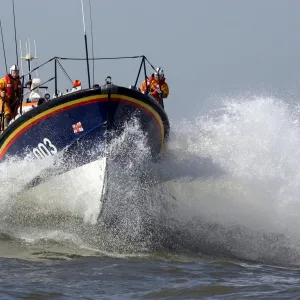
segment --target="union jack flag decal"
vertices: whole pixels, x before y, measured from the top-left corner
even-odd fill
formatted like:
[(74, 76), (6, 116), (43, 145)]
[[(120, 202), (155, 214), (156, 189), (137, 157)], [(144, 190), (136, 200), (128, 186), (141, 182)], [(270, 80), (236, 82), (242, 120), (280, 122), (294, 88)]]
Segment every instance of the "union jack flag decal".
[(72, 125), (72, 126), (74, 133), (78, 133), (84, 131), (83, 127), (82, 126), (81, 122), (79, 122), (77, 123)]

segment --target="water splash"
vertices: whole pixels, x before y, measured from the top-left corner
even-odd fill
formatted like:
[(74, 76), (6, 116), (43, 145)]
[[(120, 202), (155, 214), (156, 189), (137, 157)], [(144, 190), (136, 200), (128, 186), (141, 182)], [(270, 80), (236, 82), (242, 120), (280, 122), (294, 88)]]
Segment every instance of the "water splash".
[[(19, 218), (21, 226), (12, 225), (13, 216), (20, 216), (12, 207), (2, 206), (1, 215), (11, 215), (10, 219), (4, 216), (0, 230), (5, 233), (5, 227), (10, 228), (9, 235), (35, 242), (47, 239), (82, 249), (92, 249), (96, 251), (120, 253), (147, 252), (157, 249), (163, 251), (170, 250), (196, 254), (204, 253), (216, 256), (224, 255), (241, 259), (247, 259), (279, 264), (298, 264), (300, 244), (299, 227), (299, 188), (300, 150), (299, 106), (272, 98), (254, 96), (225, 99), (221, 101), (219, 107), (204, 116), (200, 116), (194, 120), (184, 120), (178, 124), (172, 124), (171, 136), (166, 150), (160, 161), (149, 163), (150, 152), (146, 145), (146, 138), (135, 121), (128, 125), (124, 133), (110, 145), (110, 149), (118, 159), (110, 162), (110, 199), (106, 202), (105, 216), (96, 227), (86, 223), (80, 219), (54, 215), (40, 220), (28, 212), (26, 218)], [(21, 170), (13, 163), (4, 169), (9, 177), (1, 192), (5, 199), (4, 203), (10, 203), (13, 198), (9, 178), (18, 178), (17, 190), (21, 190), (28, 178), (22, 177), (26, 168), (26, 162), (21, 162)], [(72, 204), (67, 195), (59, 195), (66, 200), (66, 205), (72, 208)], [(39, 165), (37, 172), (44, 167)]]
[[(149, 217), (155, 214), (155, 195), (148, 192), (149, 181), (145, 171), (145, 162), (149, 160), (151, 154), (146, 142), (147, 138), (141, 130), (138, 122), (133, 119), (126, 127), (124, 133), (117, 138), (113, 139), (109, 146), (109, 150), (113, 158), (110, 162), (110, 199), (105, 207), (106, 221), (95, 225), (90, 219), (91, 211), (97, 211), (100, 197), (92, 197), (93, 191), (87, 193), (82, 185), (85, 181), (82, 175), (77, 178), (73, 179), (73, 187), (67, 189), (65, 183), (57, 181), (52, 190), (43, 191), (42, 185), (38, 185), (34, 194), (30, 193), (24, 198), (23, 189), (37, 176), (44, 172), (44, 178), (53, 175), (51, 169), (69, 168), (60, 157), (52, 158), (46, 161), (33, 161), (29, 159), (22, 161), (14, 160), (1, 166), (9, 177), (2, 189), (3, 200), (7, 205), (2, 205), (2, 217), (1, 232), (10, 237), (23, 240), (27, 243), (40, 243), (44, 245), (45, 238), (49, 240), (51, 245), (55, 241), (69, 246), (72, 236), (74, 244), (78, 243), (78, 247), (106, 252), (110, 251), (130, 253), (139, 249), (144, 249), (149, 240), (144, 233), (147, 222), (153, 220)], [(87, 179), (98, 178), (91, 169), (87, 175)], [(30, 174), (26, 170), (29, 166), (34, 168)], [(20, 193), (22, 197), (22, 201), (18, 198)]]
[(189, 224), (190, 239), (194, 240), (194, 246), (206, 251), (224, 251), (241, 258), (280, 263), (296, 263), (299, 258), (299, 192), (300, 150), (299, 106), (276, 99), (263, 97), (225, 99), (217, 109), (192, 121), (184, 121), (180, 124), (172, 127), (173, 136), (170, 146), (170, 165), (176, 166), (184, 171), (165, 183), (166, 188), (178, 201), (178, 216), (183, 224)]

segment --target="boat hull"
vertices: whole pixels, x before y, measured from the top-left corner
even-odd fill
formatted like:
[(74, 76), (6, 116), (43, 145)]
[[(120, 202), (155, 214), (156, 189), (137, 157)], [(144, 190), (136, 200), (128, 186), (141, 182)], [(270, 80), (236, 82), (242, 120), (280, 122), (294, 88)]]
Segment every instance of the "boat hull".
[(101, 211), (104, 199), (106, 181), (105, 181), (106, 158), (104, 157), (76, 168), (71, 169), (55, 176), (51, 176), (40, 182), (24, 189), (15, 196), (20, 208), (26, 215), (27, 211), (39, 216), (54, 216), (58, 217), (71, 216), (77, 217), (82, 219), (87, 223), (95, 224)]
[(164, 143), (169, 131), (169, 124), (167, 116), (164, 111), (155, 100), (137, 91), (117, 86), (105, 86), (95, 89), (83, 90), (56, 98), (33, 109), (15, 120), (2, 134), (0, 138), (0, 159), (4, 160), (9, 157), (16, 156), (20, 158), (30, 155), (35, 158), (41, 158), (54, 155), (64, 150), (70, 155), (77, 156), (82, 163), (87, 163), (104, 154), (108, 130), (116, 136), (122, 132), (125, 123), (135, 117), (139, 120), (141, 128), (147, 135), (147, 141), (154, 156), (162, 152)]
[[(126, 123), (134, 119), (138, 120), (142, 132), (146, 139), (153, 158), (163, 151), (164, 144), (169, 132), (169, 124), (167, 116), (163, 109), (156, 100), (137, 91), (121, 87), (108, 85), (94, 89), (84, 90), (59, 97), (41, 105), (27, 112), (15, 120), (0, 136), (0, 158), (3, 162), (11, 157), (41, 159), (62, 154), (57, 165), (55, 163), (48, 169), (43, 169), (38, 176), (31, 178), (25, 187), (18, 195), (18, 199), (24, 202), (27, 206), (34, 205), (46, 206), (52, 210), (81, 217), (93, 223), (97, 221), (102, 208), (102, 204), (107, 198), (108, 185), (107, 146), (111, 139), (119, 136), (124, 130)], [(66, 206), (66, 202), (73, 202), (71, 206)]]

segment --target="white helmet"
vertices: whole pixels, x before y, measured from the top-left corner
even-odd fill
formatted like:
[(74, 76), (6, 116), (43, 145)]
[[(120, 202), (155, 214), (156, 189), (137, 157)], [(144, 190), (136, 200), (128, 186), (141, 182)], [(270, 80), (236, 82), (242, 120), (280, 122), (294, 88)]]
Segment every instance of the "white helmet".
[(12, 65), (10, 69), (10, 74), (12, 74), (12, 71), (19, 71), (19, 69), (17, 65)]
[(154, 73), (158, 74), (159, 79), (165, 78), (164, 77), (164, 72), (162, 68), (158, 67), (157, 69), (156, 67), (156, 72)]

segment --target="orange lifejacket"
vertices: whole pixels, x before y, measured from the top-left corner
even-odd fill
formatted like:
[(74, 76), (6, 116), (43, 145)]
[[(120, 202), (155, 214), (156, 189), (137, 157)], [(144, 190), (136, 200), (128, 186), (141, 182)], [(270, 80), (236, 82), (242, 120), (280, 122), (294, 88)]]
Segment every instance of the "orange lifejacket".
[(154, 77), (152, 76), (150, 77), (148, 77), (147, 80), (147, 87), (149, 88), (150, 87), (152, 82), (154, 79)]
[(9, 76), (9, 74), (6, 74), (5, 77), (7, 88), (7, 96), (10, 98), (16, 99), (21, 97), (22, 93), (22, 86), (21, 82), (19, 78), (18, 79), (14, 79)]
[(155, 90), (155, 88), (161, 87), (164, 86), (165, 82), (165, 78), (160, 79), (159, 81), (155, 80), (153, 76), (151, 76), (147, 78), (146, 83), (145, 85), (145, 81), (142, 85), (141, 90), (145, 93), (147, 88), (149, 93)]

